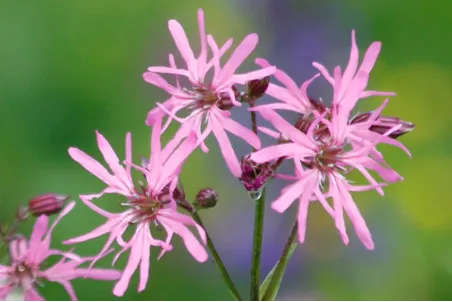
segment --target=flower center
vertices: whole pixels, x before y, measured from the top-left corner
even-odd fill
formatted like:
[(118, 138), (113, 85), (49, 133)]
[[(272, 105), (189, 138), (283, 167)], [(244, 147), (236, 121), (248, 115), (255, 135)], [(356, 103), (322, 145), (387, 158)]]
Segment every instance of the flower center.
[[(171, 201), (169, 190), (169, 186), (166, 186), (160, 193), (155, 196), (151, 195), (148, 191), (144, 185), (141, 185), (141, 192), (136, 192), (132, 198), (125, 202), (121, 203), (122, 206), (128, 207), (132, 208), (127, 212), (127, 214), (124, 219), (128, 220), (129, 223), (132, 224), (140, 223), (144, 221), (150, 221), (155, 219), (158, 212), (161, 209), (168, 207)], [(185, 198), (181, 192), (177, 187), (173, 193), (173, 199), (176, 200), (179, 198)]]
[(341, 164), (340, 155), (343, 151), (344, 148), (333, 145), (325, 143), (322, 143), (317, 154), (306, 161), (302, 162), (304, 166), (310, 169), (316, 169), (322, 172), (322, 174), (329, 174), (335, 171), (339, 170), (343, 172), (346, 168)]
[(21, 263), (16, 265), (14, 271), (15, 275), (17, 276), (28, 275), (26, 276), (32, 275), (32, 270), (25, 262), (21, 262)]
[[(325, 107), (320, 101), (310, 100), (313, 105), (314, 109), (317, 113), (316, 115), (311, 111), (305, 114), (300, 115), (299, 119), (296, 122), (294, 126), (300, 131), (306, 134), (309, 130), (314, 122), (316, 121), (318, 114), (324, 114), (324, 119), (331, 121), (331, 113), (330, 109)], [(313, 138), (317, 141), (324, 143), (328, 141), (331, 136), (329, 129), (325, 123), (321, 122), (314, 127), (313, 132)]]
[(36, 281), (36, 268), (31, 265), (28, 264), (24, 261), (19, 263), (14, 266), (14, 277), (13, 282), (16, 283), (23, 288), (26, 289), (30, 287), (32, 283)]
[[(222, 110), (230, 110), (234, 106), (229, 95), (226, 93), (222, 92), (218, 94), (211, 88), (206, 86), (199, 86), (197, 87), (193, 87), (192, 90), (184, 89), (185, 92), (193, 96), (195, 101), (187, 108), (192, 111), (197, 110), (208, 110), (215, 106)], [(233, 88), (235, 94), (238, 98), (238, 91)]]
[(134, 224), (146, 221), (154, 220), (157, 214), (158, 210), (164, 208), (169, 202), (169, 200), (165, 201), (158, 200), (149, 196), (137, 195), (137, 197), (130, 200), (121, 204), (121, 205), (132, 208), (128, 214), (127, 219), (130, 224)]

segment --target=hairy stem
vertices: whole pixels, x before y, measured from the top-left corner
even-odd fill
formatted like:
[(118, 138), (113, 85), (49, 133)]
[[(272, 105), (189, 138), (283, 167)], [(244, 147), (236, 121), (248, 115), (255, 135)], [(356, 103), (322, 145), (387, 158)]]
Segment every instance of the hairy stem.
[(287, 258), (292, 245), (297, 239), (298, 222), (296, 221), (293, 226), (280, 258), (277, 263), (274, 269), (274, 273), (270, 282), (262, 298), (262, 301), (268, 301), (272, 300), (271, 296), (273, 290), (275, 286), (280, 285), (276, 282), (280, 282), (284, 273), (286, 265), (288, 260)]
[[(231, 293), (238, 302), (243, 300), (240, 295), (236, 288), (234, 283), (228, 272), (209, 235), (206, 230), (207, 246), (226, 284)], [(198, 213), (194, 208), (190, 212), (194, 220), (205, 230), (205, 227)]]
[(253, 240), (252, 259), (250, 277), (250, 285), (250, 300), (255, 301), (259, 300), (260, 274), (260, 267), (262, 247), (263, 230), (265, 198), (265, 187), (259, 199), (256, 200), (255, 210), (254, 233)]

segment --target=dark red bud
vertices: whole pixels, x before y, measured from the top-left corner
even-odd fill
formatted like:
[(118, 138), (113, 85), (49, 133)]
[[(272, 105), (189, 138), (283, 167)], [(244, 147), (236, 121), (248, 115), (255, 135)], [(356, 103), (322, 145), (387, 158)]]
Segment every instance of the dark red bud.
[(248, 92), (248, 98), (251, 99), (255, 100), (263, 96), (268, 88), (270, 83), (270, 77), (268, 76), (261, 79), (257, 79), (247, 82)]
[(215, 207), (218, 202), (218, 194), (215, 190), (210, 188), (208, 188), (200, 190), (196, 196), (196, 200), (195, 204), (196, 208), (201, 209), (205, 209)]
[(390, 137), (395, 139), (407, 133), (412, 131), (415, 127), (415, 124), (405, 121), (399, 119), (394, 117), (380, 117), (378, 120), (378, 124), (371, 126), (370, 129), (371, 131), (383, 134), (395, 126), (400, 125), (401, 125), (401, 128), (391, 133), (389, 136)]
[(362, 113), (358, 114), (354, 117), (351, 119), (350, 124), (355, 124), (365, 122), (368, 120), (371, 115), (371, 112), (365, 112), (367, 113)]
[[(401, 125), (401, 128), (389, 134), (389, 137), (395, 139), (411, 131), (415, 128), (415, 124), (407, 121), (402, 120), (396, 117), (392, 117), (380, 116), (372, 125), (369, 129), (370, 130), (377, 133), (382, 134), (386, 133), (387, 131), (396, 126)], [(349, 123), (353, 124), (365, 122), (371, 117), (372, 112), (365, 113), (359, 114), (353, 118)]]
[(51, 193), (47, 193), (45, 194), (39, 195), (30, 200), (28, 207), (28, 212), (34, 216), (45, 215), (51, 215), (57, 213), (62, 210), (65, 202), (68, 198), (68, 196)]
[(325, 105), (323, 104), (321, 100), (318, 100), (313, 98), (309, 98), (309, 101), (313, 108), (313, 109), (317, 110), (320, 114), (324, 113), (327, 109)]
[(179, 183), (177, 187), (175, 189), (173, 193), (173, 197), (176, 202), (183, 201), (187, 200), (186, 199), (185, 192), (183, 188)]
[[(312, 107), (311, 110), (304, 114), (300, 115), (294, 126), (303, 133), (307, 133), (310, 128), (312, 124), (317, 118), (318, 114), (323, 114), (328, 110), (323, 103), (319, 100), (314, 99), (309, 97), (309, 101)], [(320, 123), (314, 133), (315, 136), (321, 138), (329, 136), (329, 132), (327, 126), (322, 123)], [(324, 115), (325, 120), (330, 118), (330, 112), (329, 112)], [(312, 113), (315, 111), (318, 113), (316, 114)]]
[[(241, 166), (242, 174), (239, 179), (242, 184), (248, 192), (260, 192), (263, 188), (269, 179), (274, 176), (274, 171), (270, 163), (257, 164), (249, 158), (249, 155), (241, 159)], [(260, 194), (255, 195), (260, 197)]]
[[(177, 203), (185, 201), (185, 193), (183, 188), (179, 182), (178, 184), (174, 190), (172, 196), (173, 198)], [(171, 201), (169, 187), (170, 189), (170, 185), (167, 185), (161, 192), (158, 196), (158, 200), (161, 202), (169, 202)]]
[(219, 109), (227, 111), (233, 108), (234, 106), (233, 102), (232, 101), (228, 96), (227, 98), (223, 98), (218, 101), (217, 105)]
[[(221, 92), (219, 96), (219, 100), (217, 101), (217, 105), (219, 109), (227, 111), (228, 110), (232, 109), (234, 106), (234, 105), (229, 94), (224, 92)], [(240, 93), (236, 87), (234, 86), (232, 86), (232, 90), (234, 91), (234, 96), (236, 100), (239, 100), (240, 94)]]

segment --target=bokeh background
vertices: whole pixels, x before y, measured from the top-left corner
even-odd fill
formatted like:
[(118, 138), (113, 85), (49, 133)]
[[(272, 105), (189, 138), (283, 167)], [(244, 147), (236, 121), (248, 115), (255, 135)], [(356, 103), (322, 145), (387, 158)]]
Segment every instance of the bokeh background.
[[(417, 130), (401, 139), (414, 154), (411, 161), (399, 149), (383, 148), (388, 161), (406, 180), (388, 187), (384, 199), (374, 192), (355, 195), (355, 199), (367, 221), (376, 243), (376, 250), (366, 251), (353, 234), (349, 247), (342, 245), (331, 220), (319, 207), (311, 206), (307, 241), (292, 258), (278, 300), (324, 299), (329, 300), (439, 300), (452, 298), (452, 206), (450, 198), (450, 175), (452, 167), (451, 112), (451, 57), (450, 14), (452, 2), (444, 0), (391, 1), (387, 0), (349, 1), (268, 0), (202, 1), (105, 1), (29, 1), (5, 0), (0, 2), (0, 184), (0, 224), (9, 224), (18, 206), (37, 194), (48, 192), (68, 194), (77, 199), (78, 194), (98, 192), (104, 185), (68, 157), (67, 147), (76, 146), (99, 159), (94, 130), (100, 130), (123, 157), (124, 136), (127, 131), (132, 131), (135, 156), (148, 154), (150, 130), (144, 125), (145, 114), (158, 101), (165, 100), (166, 94), (143, 81), (142, 74), (148, 66), (166, 64), (168, 51), (177, 53), (167, 29), (168, 19), (178, 19), (197, 46), (196, 8), (201, 7), (205, 10), (207, 31), (221, 41), (234, 36), (236, 44), (249, 32), (259, 32), (261, 42), (253, 56), (267, 58), (300, 82), (313, 75), (312, 61), (322, 62), (330, 68), (337, 64), (345, 65), (348, 59), (351, 29), (356, 29), (361, 53), (375, 39), (383, 42), (382, 52), (371, 76), (370, 89), (396, 92), (385, 112), (416, 123)], [(198, 151), (188, 161), (181, 176), (187, 195), (193, 197), (200, 188), (215, 187), (221, 196), (220, 205), (202, 214), (208, 229), (243, 294), (247, 294), (252, 231), (253, 203), (226, 169), (215, 142), (210, 140), (211, 152), (206, 155)], [(175, 249), (159, 261), (153, 256), (148, 287), (142, 294), (136, 294), (137, 277), (122, 300), (220, 300), (231, 299), (213, 263), (197, 264), (184, 250), (178, 239), (174, 239)], [(278, 215), (270, 210), (267, 202), (262, 275), (268, 272), (278, 258), (292, 222), (294, 212)], [(104, 221), (80, 203), (59, 225), (53, 236), (54, 247), (62, 247), (60, 241), (87, 231)], [(112, 283), (76, 279), (74, 285), (80, 300), (103, 300), (116, 299), (111, 293)], [(38, 290), (49, 300), (69, 298), (58, 284), (46, 284)], [(76, 253), (92, 256), (99, 250), (105, 238), (76, 246)], [(310, 91), (313, 96), (327, 98), (330, 94), (327, 84), (317, 81)], [(360, 110), (372, 110), (382, 99), (375, 98), (364, 101)], [(120, 210), (116, 199), (99, 202), (109, 210)], [(269, 186), (269, 198), (276, 197), (283, 183), (275, 183)], [(242, 123), (249, 124), (245, 109), (233, 112)], [(247, 153), (249, 148), (234, 139), (240, 155)], [(29, 234), (32, 221), (21, 226), (22, 233)], [(107, 258), (98, 265), (108, 267), (112, 258)], [(125, 257), (116, 265), (123, 268)], [(254, 67), (251, 57), (247, 67)]]

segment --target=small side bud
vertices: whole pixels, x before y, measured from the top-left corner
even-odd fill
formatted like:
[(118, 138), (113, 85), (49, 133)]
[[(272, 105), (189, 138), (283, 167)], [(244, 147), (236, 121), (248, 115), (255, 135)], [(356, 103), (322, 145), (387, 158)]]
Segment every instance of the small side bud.
[(351, 119), (350, 124), (356, 124), (360, 123), (365, 122), (370, 118), (371, 114), (371, 112), (367, 112), (365, 113), (360, 113), (355, 116)]
[(210, 188), (208, 188), (200, 190), (196, 196), (195, 206), (199, 209), (206, 209), (214, 207), (218, 202), (218, 194), (215, 190)]
[(257, 99), (263, 96), (268, 88), (270, 83), (270, 77), (268, 76), (261, 79), (252, 80), (248, 82), (247, 81), (248, 98), (251, 99)]
[(51, 215), (57, 213), (62, 210), (65, 202), (69, 197), (66, 195), (62, 195), (51, 193), (39, 195), (29, 201), (28, 208), (29, 213), (34, 216), (45, 215)]
[(274, 176), (274, 171), (270, 164), (270, 163), (257, 164), (248, 157), (250, 156), (245, 156), (247, 157), (242, 158), (241, 163), (242, 174), (239, 179), (242, 184), (245, 188), (250, 194), (253, 199), (259, 199), (261, 195), (263, 189), (266, 183), (270, 178)]
[[(217, 104), (218, 108), (222, 110), (227, 111), (233, 108), (235, 106), (234, 105), (229, 94), (225, 92), (223, 92), (219, 94), (219, 100), (218, 98)], [(240, 96), (240, 92), (238, 90), (235, 86), (232, 86), (232, 91), (233, 89), (235, 99), (238, 100), (239, 100)]]
[[(185, 192), (180, 182), (179, 182), (176, 187), (172, 193), (172, 199), (178, 203), (181, 202), (185, 201)], [(158, 196), (158, 200), (163, 203), (172, 201), (171, 200), (170, 191), (170, 185), (167, 185), (161, 192)]]
[[(387, 131), (396, 126), (401, 125), (400, 129), (391, 133), (388, 137), (395, 139), (411, 131), (415, 128), (415, 124), (407, 121), (402, 120), (396, 117), (392, 117), (380, 116), (372, 125), (369, 129), (370, 130), (377, 133), (382, 134), (386, 133)], [(350, 121), (350, 124), (353, 124), (365, 122), (370, 118), (372, 112), (363, 113), (356, 116)]]
[(383, 134), (387, 131), (394, 127), (394, 126), (401, 125), (400, 129), (391, 133), (388, 137), (395, 139), (407, 133), (412, 131), (415, 127), (415, 124), (405, 121), (398, 119), (400, 118), (390, 117), (380, 117), (378, 120), (379, 123), (372, 126), (370, 128), (371, 131)]
[[(324, 114), (324, 119), (330, 119), (331, 117), (330, 112), (325, 112), (328, 110), (322, 102), (323, 101), (317, 99), (309, 98), (309, 101), (312, 107), (312, 110), (300, 115), (296, 122), (295, 121), (294, 127), (306, 134), (310, 128), (312, 124), (317, 118), (318, 114)], [(327, 126), (323, 123), (319, 123), (313, 133), (321, 141), (329, 139), (331, 136)], [(313, 113), (316, 112), (316, 114)]]

